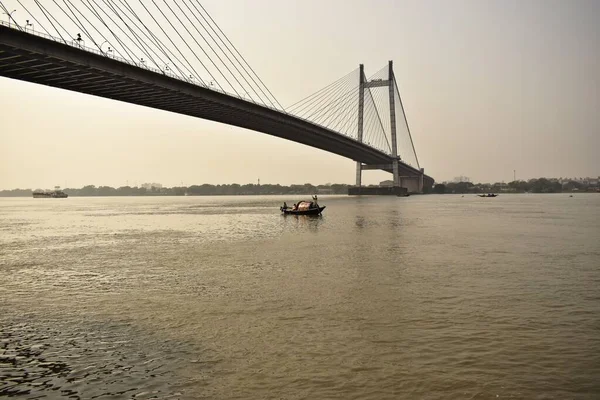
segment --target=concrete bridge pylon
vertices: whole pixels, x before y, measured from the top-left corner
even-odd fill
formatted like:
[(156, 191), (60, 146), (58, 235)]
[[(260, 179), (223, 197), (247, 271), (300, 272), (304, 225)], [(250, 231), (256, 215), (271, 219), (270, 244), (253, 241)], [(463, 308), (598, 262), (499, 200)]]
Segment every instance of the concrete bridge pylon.
[[(391, 164), (375, 165), (364, 164), (358, 160), (356, 163), (356, 187), (355, 192), (359, 193), (363, 192), (367, 193), (369, 190), (361, 190), (362, 182), (362, 171), (377, 169), (384, 170), (392, 173), (393, 177), (393, 189), (388, 192), (396, 194), (406, 193), (407, 191), (421, 193), (423, 192), (424, 184), (424, 168), (419, 168), (420, 176), (412, 177), (403, 177), (400, 173), (400, 163), (401, 159), (398, 153), (396, 118), (395, 92), (396, 88), (395, 79), (393, 69), (393, 61), (388, 61), (388, 78), (385, 80), (380, 79), (368, 81), (364, 73), (364, 65), (360, 64), (359, 68), (358, 117), (357, 136), (359, 142), (363, 142), (364, 101), (365, 89), (380, 87), (388, 87), (389, 97), (389, 111), (391, 142), (392, 160)], [(405, 183), (402, 178), (408, 178)], [(403, 188), (407, 190), (399, 190)]]

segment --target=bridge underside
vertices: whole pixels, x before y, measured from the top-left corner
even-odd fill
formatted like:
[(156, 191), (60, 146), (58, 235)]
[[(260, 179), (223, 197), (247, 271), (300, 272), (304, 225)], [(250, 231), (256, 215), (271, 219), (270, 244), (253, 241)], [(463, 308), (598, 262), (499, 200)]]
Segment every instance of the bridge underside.
[[(0, 76), (59, 88), (210, 120), (269, 134), (337, 154), (368, 165), (389, 164), (393, 161), (391, 156), (351, 138), (286, 113), (180, 80), (166, 75), (64, 44), (0, 25)], [(401, 175), (418, 176), (422, 172), (410, 166), (400, 162)], [(425, 175), (425, 181), (433, 183), (433, 179)]]

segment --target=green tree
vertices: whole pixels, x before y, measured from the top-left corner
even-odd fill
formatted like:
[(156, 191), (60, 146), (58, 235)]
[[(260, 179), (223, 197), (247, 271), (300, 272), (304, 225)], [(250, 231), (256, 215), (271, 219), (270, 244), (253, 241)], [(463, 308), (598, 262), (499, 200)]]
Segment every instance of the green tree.
[(437, 194), (442, 194), (446, 193), (446, 189), (447, 191), (446, 185), (442, 184), (435, 184), (433, 191)]

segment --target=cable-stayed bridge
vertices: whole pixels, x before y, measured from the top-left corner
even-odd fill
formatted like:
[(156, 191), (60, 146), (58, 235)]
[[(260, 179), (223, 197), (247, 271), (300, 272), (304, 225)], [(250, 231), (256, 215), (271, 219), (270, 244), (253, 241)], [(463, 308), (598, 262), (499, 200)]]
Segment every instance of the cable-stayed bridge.
[(157, 0), (133, 2), (122, 0), (93, 0), (11, 1), (1, 0), (0, 11), (5, 20), (0, 22), (0, 76), (74, 91), (197, 117), (241, 127), (294, 141), (356, 160), (356, 185), (361, 186), (362, 170), (381, 169), (392, 173), (394, 187), (406, 187), (412, 192), (420, 192), (433, 185), (433, 179), (425, 174), (418, 161), (391, 62), (368, 79), (362, 66), (322, 89), (287, 108), (283, 107), (202, 5), (196, 0)]

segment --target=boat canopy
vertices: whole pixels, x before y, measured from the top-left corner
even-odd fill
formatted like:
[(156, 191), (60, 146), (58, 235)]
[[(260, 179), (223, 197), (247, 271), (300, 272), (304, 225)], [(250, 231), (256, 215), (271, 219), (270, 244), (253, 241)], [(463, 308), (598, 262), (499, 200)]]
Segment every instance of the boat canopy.
[(312, 202), (304, 201), (300, 201), (297, 205), (297, 210), (300, 211), (305, 211), (310, 209), (315, 208), (314, 203)]

